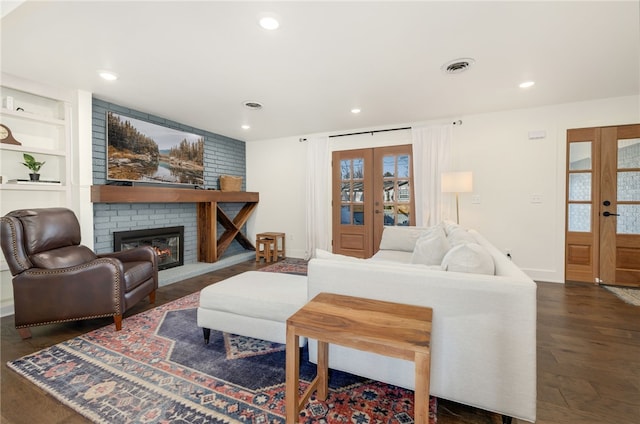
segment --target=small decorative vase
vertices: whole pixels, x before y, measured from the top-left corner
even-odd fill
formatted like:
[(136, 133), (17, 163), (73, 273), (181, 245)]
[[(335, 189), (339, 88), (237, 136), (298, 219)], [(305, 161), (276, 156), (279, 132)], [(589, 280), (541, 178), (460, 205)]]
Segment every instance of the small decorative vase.
[(39, 181), (40, 175), (41, 174), (35, 173), (30, 173), (29, 176), (31, 181)]

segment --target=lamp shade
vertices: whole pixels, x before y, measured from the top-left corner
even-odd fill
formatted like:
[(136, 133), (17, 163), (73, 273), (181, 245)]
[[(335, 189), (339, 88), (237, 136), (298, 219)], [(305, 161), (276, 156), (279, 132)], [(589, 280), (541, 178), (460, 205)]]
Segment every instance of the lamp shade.
[(468, 171), (462, 172), (448, 172), (442, 173), (441, 178), (441, 191), (445, 193), (456, 193), (473, 192), (473, 181), (472, 172)]

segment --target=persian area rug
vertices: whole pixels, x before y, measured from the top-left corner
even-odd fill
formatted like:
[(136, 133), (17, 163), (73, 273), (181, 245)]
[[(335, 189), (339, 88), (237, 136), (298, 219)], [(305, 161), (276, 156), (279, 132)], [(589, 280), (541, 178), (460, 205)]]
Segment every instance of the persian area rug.
[(603, 287), (614, 294), (619, 298), (627, 303), (637, 306), (640, 306), (640, 288), (637, 289), (633, 288), (628, 288), (609, 286), (603, 286)]
[(307, 275), (307, 261), (303, 259), (293, 258), (286, 258), (282, 260), (267, 266), (259, 269), (260, 271), (284, 273), (298, 275)]
[[(230, 334), (212, 331), (210, 343), (205, 346), (201, 329), (196, 325), (196, 309), (199, 299), (198, 292), (126, 319), (121, 332), (114, 332), (113, 324), (8, 363), (8, 366), (80, 414), (97, 423), (263, 423), (268, 424), (285, 423), (285, 349), (282, 345)], [(413, 392), (408, 390), (332, 370), (330, 374), (330, 393), (328, 399), (322, 402), (312, 397), (306, 408), (301, 411), (299, 423), (413, 423)], [(315, 365), (308, 361), (306, 347), (301, 358), (300, 392), (307, 388), (315, 373)], [(436, 424), (437, 401), (433, 397), (430, 403), (430, 424)]]

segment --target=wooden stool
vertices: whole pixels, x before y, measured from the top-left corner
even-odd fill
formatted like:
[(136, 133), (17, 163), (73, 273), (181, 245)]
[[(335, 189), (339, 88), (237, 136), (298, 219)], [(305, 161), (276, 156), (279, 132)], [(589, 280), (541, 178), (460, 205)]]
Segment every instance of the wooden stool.
[(256, 249), (258, 248), (258, 240), (271, 240), (273, 243), (271, 252), (271, 256), (274, 262), (277, 262), (279, 258), (285, 258), (286, 256), (285, 233), (281, 232), (265, 232), (257, 234)]
[(263, 257), (267, 263), (271, 262), (274, 252), (277, 248), (275, 244), (275, 239), (261, 238), (258, 237), (256, 240), (256, 262), (260, 261)]

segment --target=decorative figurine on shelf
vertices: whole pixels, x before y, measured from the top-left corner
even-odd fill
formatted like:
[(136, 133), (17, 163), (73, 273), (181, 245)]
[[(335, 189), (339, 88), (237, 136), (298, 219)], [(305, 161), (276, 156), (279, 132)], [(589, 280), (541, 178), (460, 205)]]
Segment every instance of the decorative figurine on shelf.
[(34, 157), (29, 154), (25, 153), (24, 152), (23, 157), (25, 162), (21, 163), (32, 171), (29, 175), (31, 181), (39, 181), (40, 174), (38, 173), (40, 169), (46, 162), (40, 162), (36, 161)]
[(10, 129), (6, 126), (2, 124), (0, 124), (0, 141), (1, 143), (17, 145), (21, 145), (21, 143), (16, 140), (13, 136)]

